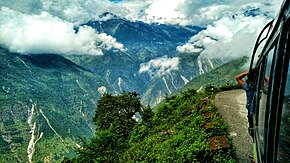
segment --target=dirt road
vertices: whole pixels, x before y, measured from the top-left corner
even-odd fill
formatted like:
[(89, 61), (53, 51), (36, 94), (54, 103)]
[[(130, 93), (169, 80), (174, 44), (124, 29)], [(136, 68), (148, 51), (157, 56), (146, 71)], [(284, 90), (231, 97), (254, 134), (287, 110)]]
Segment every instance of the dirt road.
[(252, 146), (253, 148), (252, 140), (248, 133), (247, 111), (245, 106), (246, 100), (246, 96), (244, 91), (240, 89), (241, 90), (235, 90), (222, 92), (217, 94), (215, 98), (215, 105), (218, 109), (221, 114), (228, 125), (231, 134), (233, 139), (233, 142), (236, 148), (237, 160), (238, 163), (246, 163), (250, 162), (249, 155), (253, 155), (253, 153)]

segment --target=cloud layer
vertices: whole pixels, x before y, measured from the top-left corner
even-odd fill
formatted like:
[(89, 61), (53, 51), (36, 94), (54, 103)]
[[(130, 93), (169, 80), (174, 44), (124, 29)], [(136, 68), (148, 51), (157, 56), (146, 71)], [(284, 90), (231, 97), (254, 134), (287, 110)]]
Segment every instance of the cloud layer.
[(261, 7), (261, 10), (268, 10), (264, 12), (276, 14), (279, 11), (282, 0), (271, 1), (265, 0), (256, 0), (255, 3), (251, 0), (219, 0), (221, 1), (205, 0), (202, 1), (198, 0), (145, 0), (141, 1), (131, 0), (126, 0), (118, 1), (118, 3), (114, 3), (108, 0), (68, 0), (64, 1), (54, 0), (23, 0), (19, 2), (16, 0), (0, 0), (0, 6), (5, 6), (13, 10), (28, 14), (34, 13), (32, 14), (40, 13), (44, 10), (54, 16), (56, 16), (63, 20), (77, 24), (85, 23), (90, 20), (94, 19), (98, 19), (101, 14), (105, 12), (111, 12), (119, 16), (132, 20), (139, 20), (147, 22), (151, 22), (168, 23), (186, 25), (191, 24), (201, 26), (205, 26), (228, 15), (231, 15), (245, 6), (249, 5), (253, 5)]
[(241, 9), (232, 14), (219, 19), (208, 25), (207, 28), (191, 38), (185, 45), (177, 47), (177, 51), (184, 53), (200, 53), (200, 57), (209, 58), (235, 58), (243, 56), (250, 56), (252, 52), (253, 46), (258, 35), (262, 28), (276, 15), (272, 12), (270, 12), (273, 7), (266, 4), (255, 3), (257, 4), (246, 5), (241, 7)]
[(86, 26), (82, 26), (78, 29), (78, 33), (74, 29), (74, 24), (62, 20), (58, 18), (53, 16), (46, 12), (42, 12), (37, 15), (29, 15), (21, 13), (17, 11), (12, 10), (8, 8), (2, 7), (0, 13), (0, 44), (1, 44), (7, 47), (12, 51), (24, 54), (33, 53), (46, 53), (69, 54), (82, 54), (99, 55), (103, 54), (102, 50), (109, 50), (113, 48), (124, 50), (123, 45), (117, 42), (115, 38), (104, 33), (98, 33), (90, 27)]
[(161, 76), (165, 74), (169, 73), (174, 70), (178, 70), (179, 60), (181, 60), (177, 57), (169, 58), (165, 56), (164, 57), (151, 60), (150, 61), (146, 63), (142, 63), (140, 66), (139, 73), (147, 73), (152, 77), (156, 75), (160, 77)]
[[(219, 1), (207, 0), (146, 0), (142, 1), (128, 0), (114, 1), (116, 2), (97, 0), (69, 0), (65, 1), (53, 0), (24, 0), (20, 1), (14, 0), (0, 0), (0, 44), (8, 47), (11, 51), (23, 53), (46, 53), (69, 54), (85, 54), (98, 55), (103, 53), (102, 51), (114, 48), (124, 50), (123, 45), (114, 38), (104, 33), (99, 33), (90, 27), (82, 26), (76, 34), (74, 27), (93, 19), (100, 19), (98, 16), (105, 12), (110, 12), (133, 21), (137, 20), (151, 23), (155, 22), (185, 25), (194, 25), (207, 27), (206, 31), (201, 32), (198, 36), (194, 36), (186, 45), (178, 47), (178, 51), (191, 52), (201, 52), (204, 56), (236, 54), (236, 51), (240, 51), (240, 54), (249, 52), (250, 51), (239, 47), (249, 47), (253, 42), (258, 31), (270, 18), (274, 18), (280, 8), (282, 0), (273, 1), (263, 0), (257, 0), (254, 4), (252, 0), (223, 0)], [(250, 8), (257, 8), (260, 14), (257, 16), (244, 15), (244, 12)], [(228, 47), (235, 47), (231, 49)]]
[(254, 2), (251, 0), (220, 0), (222, 1), (204, 0), (203, 1), (197, 0), (144, 0), (143, 3), (139, 2), (135, 3), (137, 1), (131, 0), (124, 0), (117, 5), (126, 9), (121, 12), (115, 14), (118, 14), (129, 19), (136, 19), (141, 20), (146, 22), (150, 22), (169, 23), (173, 24), (190, 25), (205, 26), (226, 16), (234, 14), (242, 8), (249, 6), (253, 6), (260, 7), (263, 13), (273, 14), (275, 17), (279, 10), (282, 0), (273, 1), (263, 0), (257, 0)]

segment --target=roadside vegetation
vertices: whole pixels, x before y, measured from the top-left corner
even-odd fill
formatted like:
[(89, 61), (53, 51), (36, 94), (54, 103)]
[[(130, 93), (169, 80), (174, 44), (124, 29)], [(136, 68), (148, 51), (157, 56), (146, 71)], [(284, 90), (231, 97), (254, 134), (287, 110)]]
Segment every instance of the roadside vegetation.
[[(76, 149), (77, 156), (73, 158), (65, 158), (62, 162), (236, 162), (235, 151), (226, 126), (221, 116), (212, 103), (211, 100), (215, 93), (221, 90), (229, 90), (237, 86), (225, 86), (218, 89), (210, 85), (205, 88), (205, 92), (197, 94), (196, 90), (190, 89), (184, 91), (179, 95), (166, 98), (154, 111), (149, 107), (142, 106), (138, 94), (134, 92), (129, 92), (114, 96), (106, 93), (98, 102), (96, 113), (94, 120), (97, 127), (95, 134), (89, 141), (83, 140), (81, 147)], [(141, 117), (138, 122), (131, 117)]]

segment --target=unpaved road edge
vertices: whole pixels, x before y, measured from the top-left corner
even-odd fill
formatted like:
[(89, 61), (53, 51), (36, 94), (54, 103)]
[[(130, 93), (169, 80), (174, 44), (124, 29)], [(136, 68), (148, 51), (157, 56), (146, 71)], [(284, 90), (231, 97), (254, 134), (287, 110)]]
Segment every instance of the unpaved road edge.
[(252, 146), (253, 148), (252, 140), (248, 133), (247, 111), (245, 105), (246, 101), (246, 97), (245, 93), (246, 92), (241, 89), (236, 90), (226, 91), (217, 94), (215, 97), (215, 106), (216, 106), (223, 117), (226, 123), (229, 127), (229, 130), (231, 135), (233, 139), (233, 143), (236, 148), (237, 160), (238, 163), (245, 163), (250, 162), (249, 155), (253, 155), (253, 153)]

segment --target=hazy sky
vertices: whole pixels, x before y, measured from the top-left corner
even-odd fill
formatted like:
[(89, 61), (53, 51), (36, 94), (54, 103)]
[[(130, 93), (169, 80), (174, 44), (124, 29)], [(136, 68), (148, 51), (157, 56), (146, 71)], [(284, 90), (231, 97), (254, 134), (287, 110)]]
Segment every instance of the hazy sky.
[[(132, 21), (140, 20), (149, 23), (155, 22), (185, 25), (192, 25), (206, 27), (206, 29), (190, 39), (187, 44), (177, 47), (177, 50), (183, 52), (200, 52), (204, 56), (208, 57), (225, 56), (234, 56), (249, 55), (250, 51), (258, 33), (265, 24), (276, 16), (282, 2), (279, 0), (272, 1), (268, 0), (258, 0), (254, 2), (250, 0), (155, 0), (68, 0), (64, 1), (56, 0), (0, 0), (0, 44), (10, 49), (11, 51), (25, 54), (34, 53), (80, 54), (102, 55), (104, 49), (118, 49), (123, 51), (127, 48), (123, 44), (111, 36), (104, 33), (100, 33), (87, 26), (81, 27), (79, 32), (75, 33), (73, 27), (94, 19), (99, 19), (99, 15), (108, 11)], [(253, 15), (248, 15), (246, 11), (252, 11)]]

